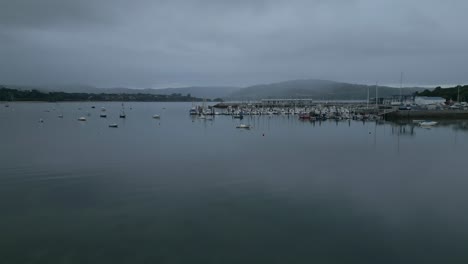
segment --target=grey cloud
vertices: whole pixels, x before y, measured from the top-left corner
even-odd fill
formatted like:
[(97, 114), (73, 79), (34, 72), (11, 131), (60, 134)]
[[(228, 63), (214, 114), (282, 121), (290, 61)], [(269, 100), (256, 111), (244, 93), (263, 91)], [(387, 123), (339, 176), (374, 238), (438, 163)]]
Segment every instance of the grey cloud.
[(447, 3), (435, 0), (393, 1), (352, 0), (310, 1), (300, 0), (284, 1), (248, 0), (234, 1), (220, 0), (184, 1), (180, 0), (164, 1), (84, 0), (80, 1), (54, 0), (0, 0), (0, 57), (0, 83), (86, 83), (103, 86), (160, 87), (173, 83), (189, 85), (244, 85), (300, 78), (319, 78), (362, 83), (395, 83), (403, 70), (409, 83), (422, 84), (457, 83), (467, 82), (468, 75), (464, 67), (468, 54), (465, 50), (468, 43), (468, 37), (463, 33), (467, 25), (463, 18), (468, 2), (456, 0)]
[(85, 24), (93, 22), (99, 21), (102, 14), (95, 8), (96, 6), (93, 1), (47, 0), (1, 0), (0, 19), (0, 25), (4, 27), (16, 27), (31, 28), (57, 26), (61, 26), (65, 24), (67, 26), (74, 26), (81, 23)]

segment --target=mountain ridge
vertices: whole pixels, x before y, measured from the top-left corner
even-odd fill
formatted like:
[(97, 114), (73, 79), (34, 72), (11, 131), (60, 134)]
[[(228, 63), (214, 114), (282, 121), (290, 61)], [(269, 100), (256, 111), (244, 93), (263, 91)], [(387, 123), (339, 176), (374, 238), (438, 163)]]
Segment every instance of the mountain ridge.
[[(365, 85), (314, 79), (300, 79), (273, 83), (256, 85), (244, 88), (234, 92), (227, 98), (231, 100), (255, 100), (264, 99), (287, 98), (308, 98), (320, 100), (359, 100), (366, 99), (368, 90), (370, 97), (376, 97), (376, 85)], [(379, 97), (389, 97), (400, 93), (400, 89), (386, 86), (377, 86), (378, 94)], [(410, 87), (405, 87), (401, 90), (404, 95), (414, 93), (428, 88)]]
[[(264, 84), (259, 84), (245, 87), (221, 86), (192, 86), (177, 88), (168, 88), (156, 89), (150, 88), (138, 89), (134, 89), (122, 87), (106, 88), (99, 88), (88, 85), (54, 85), (32, 86), (10, 85), (7, 87), (23, 90), (30, 90), (34, 89), (44, 92), (93, 93), (100, 94), (141, 94), (164, 95), (178, 94), (209, 99), (222, 98), (226, 100), (253, 100), (283, 98), (308, 98), (320, 100), (361, 100), (366, 99), (368, 90), (370, 97), (375, 97), (375, 85), (371, 85), (357, 84), (316, 79), (300, 79)], [(400, 89), (387, 86), (378, 86), (378, 97), (389, 97), (400, 94)], [(412, 87), (404, 87), (401, 91), (405, 95), (426, 90), (428, 88)]]

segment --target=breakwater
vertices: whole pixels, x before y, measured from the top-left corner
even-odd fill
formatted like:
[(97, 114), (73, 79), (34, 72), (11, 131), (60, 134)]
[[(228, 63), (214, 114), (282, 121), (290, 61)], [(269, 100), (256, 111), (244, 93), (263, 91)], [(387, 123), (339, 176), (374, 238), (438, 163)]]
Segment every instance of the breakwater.
[(468, 119), (468, 110), (403, 110), (401, 111), (395, 111), (385, 114), (385, 119), (389, 120), (412, 119)]

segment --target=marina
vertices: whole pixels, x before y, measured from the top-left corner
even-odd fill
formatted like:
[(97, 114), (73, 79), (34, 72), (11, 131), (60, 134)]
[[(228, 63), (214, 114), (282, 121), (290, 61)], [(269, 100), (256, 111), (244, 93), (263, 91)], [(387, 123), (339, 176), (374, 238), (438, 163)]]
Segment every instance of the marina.
[[(374, 104), (369, 102), (343, 101), (328, 101), (324, 102), (307, 99), (280, 99), (262, 100), (258, 102), (233, 102), (219, 103), (213, 106), (209, 111), (202, 107), (198, 107), (198, 112), (203, 112), (204, 114), (223, 115), (230, 115), (236, 118), (246, 115), (298, 115), (300, 119), (307, 120), (324, 120), (328, 119), (345, 120), (351, 119), (358, 120), (401, 120), (424, 119), (468, 119), (468, 104), (464, 102), (447, 105), (444, 99), (439, 98), (403, 96), (399, 99), (394, 98), (386, 100), (382, 98), (378, 100), (374, 100)], [(219, 109), (219, 111), (215, 111), (212, 109)]]

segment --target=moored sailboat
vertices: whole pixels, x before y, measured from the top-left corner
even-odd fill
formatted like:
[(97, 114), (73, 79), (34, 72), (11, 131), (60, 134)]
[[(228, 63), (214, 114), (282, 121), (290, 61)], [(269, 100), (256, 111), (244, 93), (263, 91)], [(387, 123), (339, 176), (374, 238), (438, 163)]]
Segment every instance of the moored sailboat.
[(124, 107), (124, 103), (122, 103), (122, 108), (120, 113), (119, 118), (126, 118), (125, 110)]

